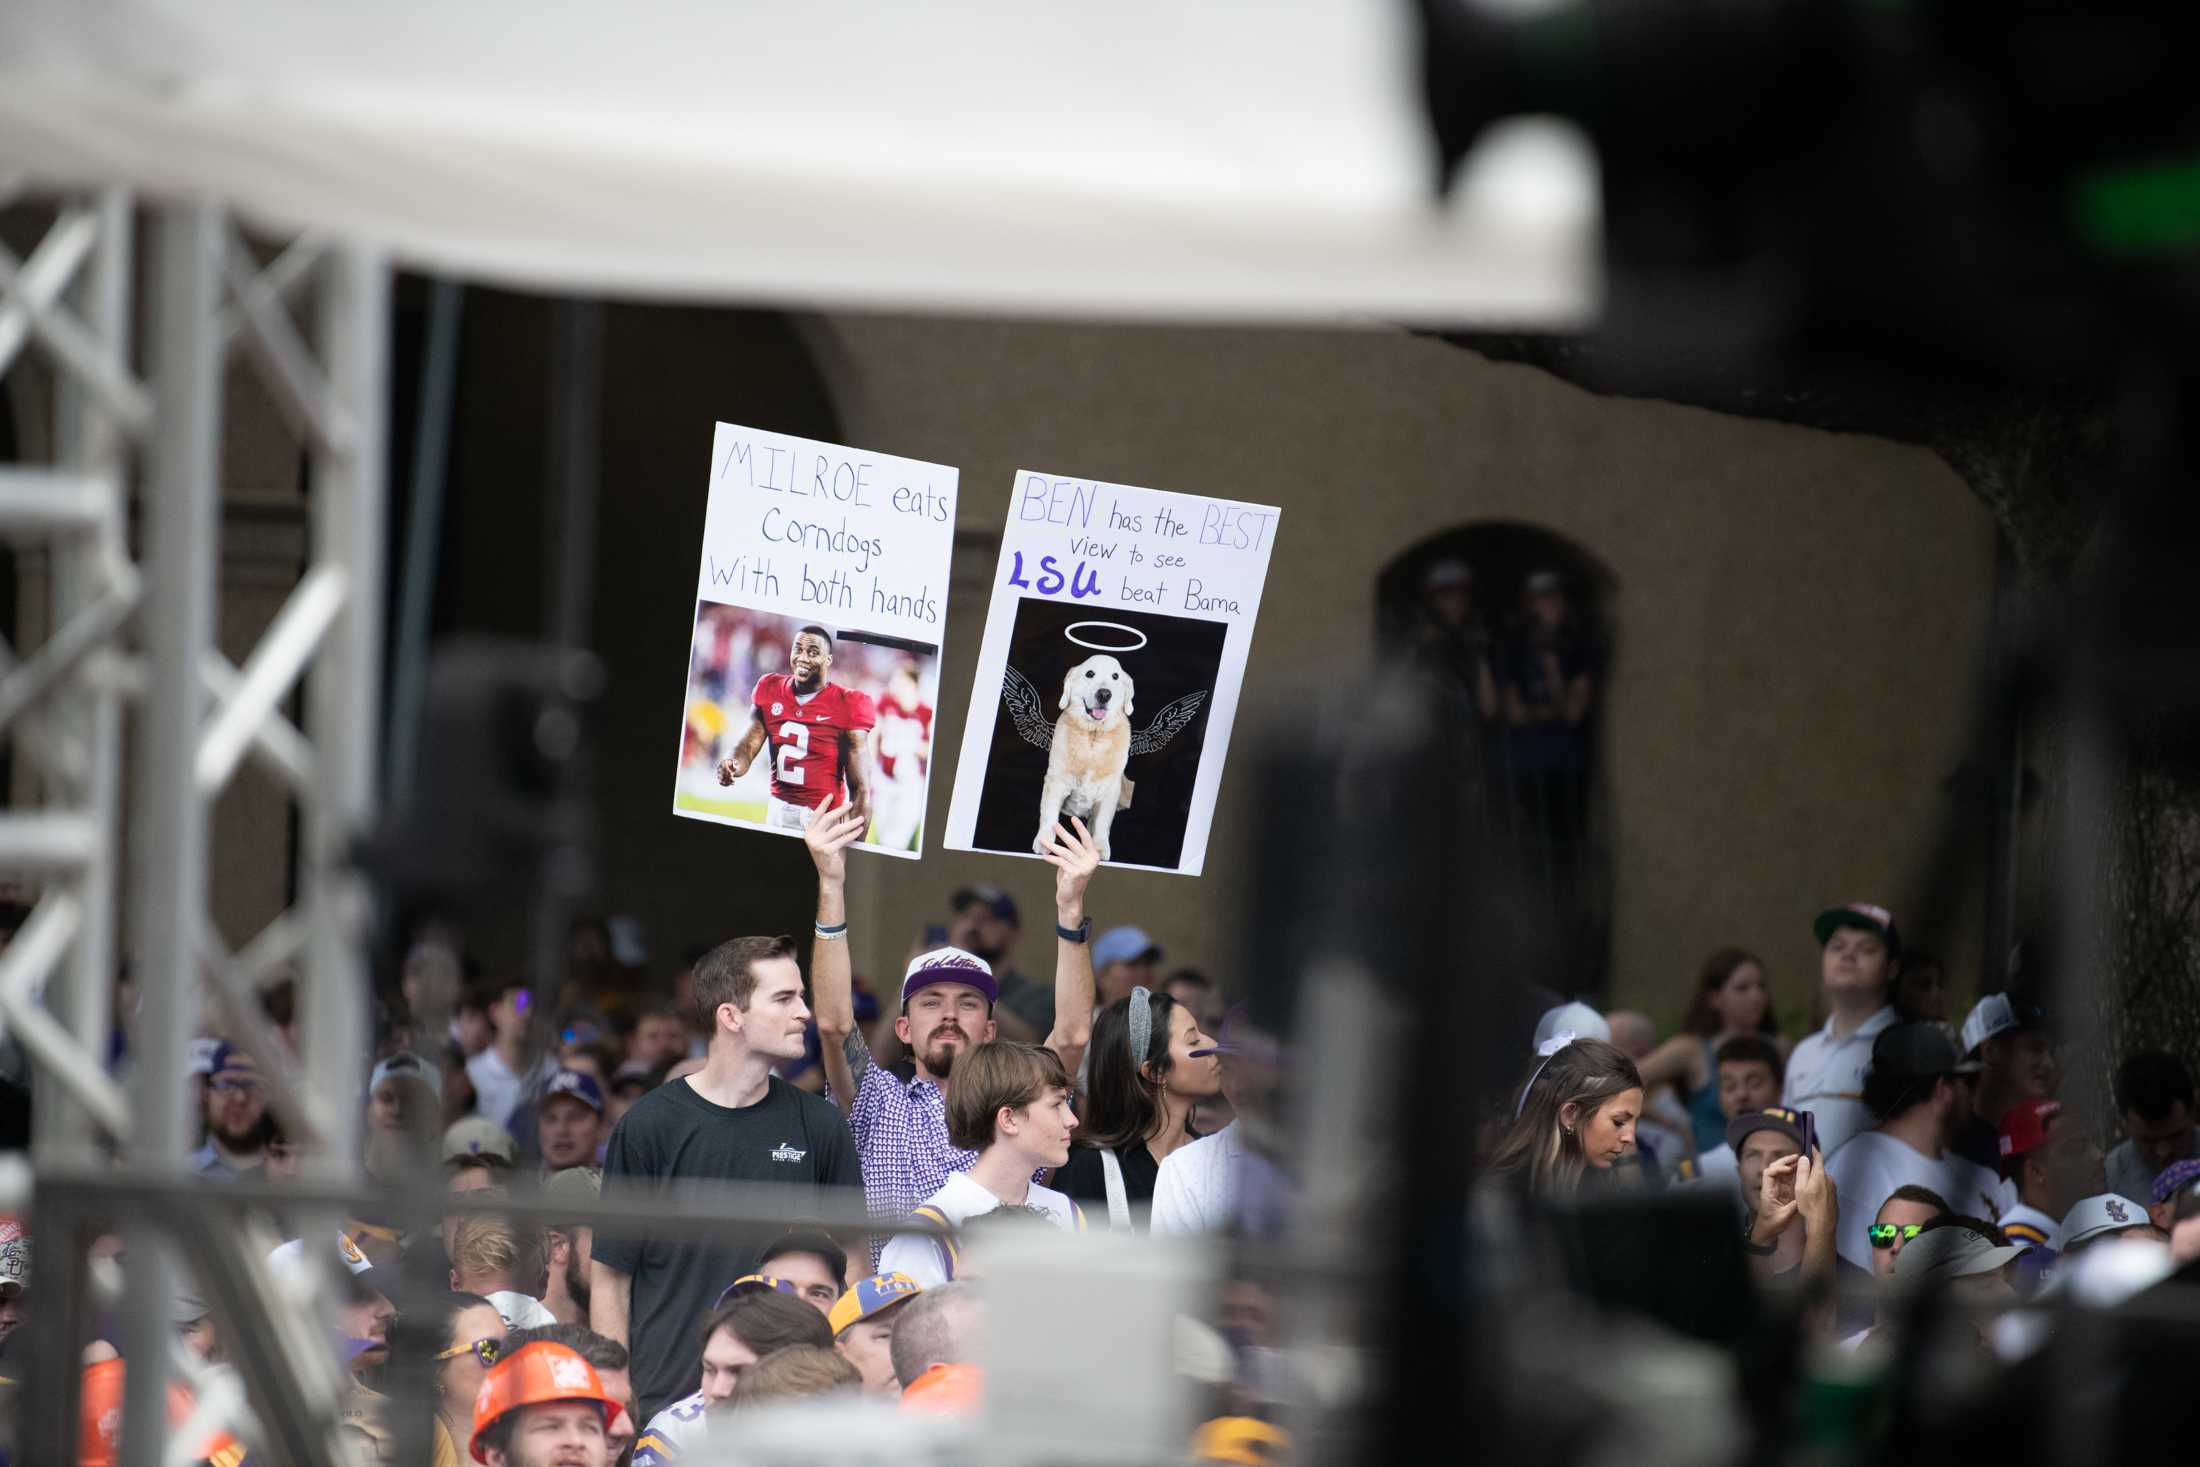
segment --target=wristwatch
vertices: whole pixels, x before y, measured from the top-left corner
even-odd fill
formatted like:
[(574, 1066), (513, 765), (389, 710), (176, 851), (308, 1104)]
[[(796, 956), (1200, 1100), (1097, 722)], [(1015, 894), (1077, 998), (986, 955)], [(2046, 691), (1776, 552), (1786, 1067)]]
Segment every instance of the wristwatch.
[(1088, 914), (1077, 928), (1066, 928), (1057, 923), (1056, 930), (1058, 936), (1061, 940), (1081, 944), (1089, 942), (1092, 925), (1092, 920)]
[(1771, 1255), (1776, 1252), (1778, 1245), (1778, 1237), (1771, 1242), (1760, 1245), (1753, 1241), (1752, 1236), (1754, 1223), (1745, 1226), (1742, 1236), (1742, 1245), (1745, 1252), (1753, 1256), (1763, 1257)]

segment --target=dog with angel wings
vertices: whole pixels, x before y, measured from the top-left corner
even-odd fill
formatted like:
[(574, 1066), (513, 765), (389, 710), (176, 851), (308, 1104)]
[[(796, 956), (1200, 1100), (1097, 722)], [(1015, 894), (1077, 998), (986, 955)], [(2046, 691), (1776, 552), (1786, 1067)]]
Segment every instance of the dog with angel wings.
[(1049, 850), (1048, 837), (1065, 814), (1085, 820), (1103, 861), (1111, 859), (1110, 832), (1117, 811), (1132, 804), (1133, 782), (1125, 776), (1129, 757), (1159, 751), (1194, 720), (1208, 694), (1205, 690), (1186, 695), (1166, 705), (1142, 732), (1130, 728), (1136, 684), (1115, 656), (1100, 654), (1087, 657), (1066, 672), (1051, 728), (1038, 690), (1013, 667), (1004, 665), (1002, 697), (1021, 736), (1049, 753), (1033, 850), (1042, 855)]

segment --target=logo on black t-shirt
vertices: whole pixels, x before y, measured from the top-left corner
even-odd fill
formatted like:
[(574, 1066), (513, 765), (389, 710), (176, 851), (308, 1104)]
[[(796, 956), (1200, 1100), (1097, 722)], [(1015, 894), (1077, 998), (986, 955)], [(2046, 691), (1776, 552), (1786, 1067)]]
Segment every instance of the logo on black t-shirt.
[(791, 1144), (784, 1141), (769, 1154), (774, 1162), (800, 1163), (807, 1154), (806, 1150), (794, 1148)]

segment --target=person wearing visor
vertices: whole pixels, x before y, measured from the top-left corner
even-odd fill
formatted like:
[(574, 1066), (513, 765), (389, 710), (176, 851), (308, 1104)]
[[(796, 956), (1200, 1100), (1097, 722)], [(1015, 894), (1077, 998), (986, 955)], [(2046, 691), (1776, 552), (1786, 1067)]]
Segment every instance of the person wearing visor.
[(1865, 1103), (1863, 1081), (1877, 1036), (1897, 1020), (1887, 994), (1899, 969), (1902, 943), (1894, 917), (1886, 907), (1860, 902), (1830, 908), (1817, 916), (1812, 928), (1821, 948), (1821, 984), (1830, 1014), (1824, 1027), (1798, 1042), (1788, 1060), (1781, 1103), (1790, 1109), (1809, 1109), (1815, 1117), (1820, 1151), (1832, 1158), (1850, 1137), (1873, 1126), (1875, 1118)]
[(610, 1430), (622, 1408), (584, 1357), (567, 1346), (536, 1341), (500, 1358), (486, 1373), (476, 1398), (470, 1446), (471, 1458), (487, 1467), (610, 1467)]

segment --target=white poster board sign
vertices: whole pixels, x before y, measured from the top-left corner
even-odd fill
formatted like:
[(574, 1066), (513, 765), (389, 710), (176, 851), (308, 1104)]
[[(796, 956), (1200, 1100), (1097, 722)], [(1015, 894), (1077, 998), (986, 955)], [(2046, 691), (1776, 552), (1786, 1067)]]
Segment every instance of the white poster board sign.
[(946, 830), (948, 848), (1031, 856), (1046, 825), (1074, 814), (1085, 820), (1113, 865), (1199, 875), (1279, 513), (1274, 507), (1026, 471), (1015, 477)]
[(873, 816), (861, 848), (914, 859), (921, 854), (958, 479), (950, 467), (719, 422), (715, 428), (673, 804), (682, 817), (798, 835), (824, 800), (864, 802)]

